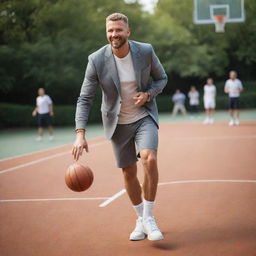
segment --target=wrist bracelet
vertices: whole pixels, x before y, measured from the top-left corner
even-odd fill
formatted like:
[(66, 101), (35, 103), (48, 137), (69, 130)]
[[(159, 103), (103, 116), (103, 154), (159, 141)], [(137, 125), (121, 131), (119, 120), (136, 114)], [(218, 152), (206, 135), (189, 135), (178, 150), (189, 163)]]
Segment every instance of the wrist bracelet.
[(85, 134), (85, 129), (77, 129), (75, 132), (77, 133), (84, 132)]

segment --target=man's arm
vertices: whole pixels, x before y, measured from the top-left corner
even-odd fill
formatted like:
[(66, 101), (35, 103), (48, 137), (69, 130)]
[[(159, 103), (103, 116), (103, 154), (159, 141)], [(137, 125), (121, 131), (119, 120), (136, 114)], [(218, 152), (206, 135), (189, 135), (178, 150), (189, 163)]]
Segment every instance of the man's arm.
[(76, 113), (75, 117), (76, 125), (76, 139), (73, 145), (72, 153), (74, 160), (76, 160), (77, 161), (82, 154), (84, 149), (85, 149), (87, 153), (89, 151), (87, 142), (85, 136), (86, 131), (85, 130), (89, 115), (90, 110), (96, 91), (96, 90), (98, 83), (98, 79), (95, 67), (89, 57), (89, 61), (87, 66), (83, 83), (81, 89), (80, 95), (77, 102)]
[(224, 91), (225, 93), (229, 93), (228, 82), (225, 83)]
[(98, 79), (96, 70), (92, 61), (89, 56), (89, 61), (87, 66), (83, 83), (81, 88), (80, 95), (77, 101), (76, 114), (75, 113), (76, 130), (79, 129), (85, 129), (86, 125), (87, 124), (90, 110), (94, 97), (96, 93), (96, 89), (98, 84)]
[(36, 106), (32, 113), (32, 116), (36, 116), (38, 111), (38, 107)]
[(163, 67), (155, 53), (153, 47), (152, 50), (151, 69), (151, 73), (150, 73), (153, 80), (153, 81), (149, 86), (147, 93), (149, 93), (150, 97), (150, 101), (151, 100), (155, 97), (162, 92), (163, 88), (166, 86), (168, 78), (163, 68)]
[(50, 115), (53, 116), (54, 115), (53, 108), (53, 104), (49, 104), (50, 111)]

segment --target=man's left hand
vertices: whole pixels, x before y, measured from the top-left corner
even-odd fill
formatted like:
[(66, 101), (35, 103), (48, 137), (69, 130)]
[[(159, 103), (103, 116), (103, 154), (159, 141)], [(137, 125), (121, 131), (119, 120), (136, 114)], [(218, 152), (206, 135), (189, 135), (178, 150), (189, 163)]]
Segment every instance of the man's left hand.
[(149, 96), (148, 93), (140, 92), (139, 92), (132, 98), (135, 100), (135, 104), (136, 106), (140, 106), (144, 105), (147, 101)]

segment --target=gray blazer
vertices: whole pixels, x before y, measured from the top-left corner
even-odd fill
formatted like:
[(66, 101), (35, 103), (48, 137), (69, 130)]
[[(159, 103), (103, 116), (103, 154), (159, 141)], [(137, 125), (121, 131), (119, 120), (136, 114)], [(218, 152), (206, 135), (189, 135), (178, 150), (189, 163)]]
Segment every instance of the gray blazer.
[[(106, 136), (109, 140), (112, 137), (116, 128), (120, 111), (121, 103), (120, 83), (114, 58), (110, 43), (92, 54), (88, 58), (88, 62), (83, 83), (81, 89), (80, 95), (77, 102), (76, 115), (75, 119), (76, 123), (76, 129), (85, 129), (93, 99), (95, 95), (97, 86), (100, 85), (102, 92), (102, 101), (101, 108), (103, 124)], [(155, 97), (160, 93), (161, 93), (167, 82), (167, 76), (164, 70), (151, 45), (149, 44), (132, 41), (129, 41), (130, 48), (136, 79), (138, 86), (138, 91), (141, 91), (150, 93), (150, 101), (143, 106), (156, 123), (158, 126), (158, 112)]]

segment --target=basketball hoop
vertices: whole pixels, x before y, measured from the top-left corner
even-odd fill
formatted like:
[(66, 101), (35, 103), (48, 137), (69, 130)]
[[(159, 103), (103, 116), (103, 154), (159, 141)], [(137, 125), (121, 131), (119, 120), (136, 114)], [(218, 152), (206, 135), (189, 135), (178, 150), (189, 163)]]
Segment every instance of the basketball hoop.
[(224, 15), (214, 15), (215, 27), (215, 32), (225, 32), (225, 26), (226, 16)]

